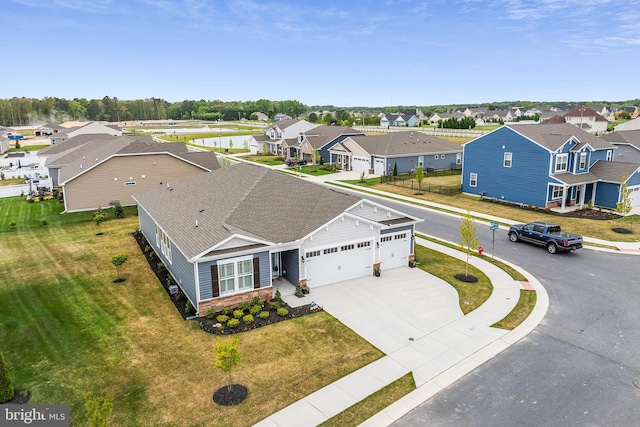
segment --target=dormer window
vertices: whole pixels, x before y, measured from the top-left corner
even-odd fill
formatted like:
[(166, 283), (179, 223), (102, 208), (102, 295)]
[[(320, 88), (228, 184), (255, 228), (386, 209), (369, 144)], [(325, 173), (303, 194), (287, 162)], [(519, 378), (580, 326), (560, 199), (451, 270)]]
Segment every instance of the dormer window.
[(568, 154), (564, 153), (566, 154), (559, 154), (556, 156), (555, 171), (556, 172), (563, 172), (567, 171), (568, 163)]
[(586, 152), (582, 152), (580, 153), (579, 164), (579, 169), (586, 169), (587, 155), (587, 153)]

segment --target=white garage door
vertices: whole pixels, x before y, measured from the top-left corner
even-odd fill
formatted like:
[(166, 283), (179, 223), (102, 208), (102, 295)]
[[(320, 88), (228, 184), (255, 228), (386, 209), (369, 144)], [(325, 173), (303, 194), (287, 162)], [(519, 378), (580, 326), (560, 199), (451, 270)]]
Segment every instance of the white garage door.
[(305, 252), (305, 260), (304, 265), (306, 276), (308, 287), (315, 287), (337, 282), (348, 280), (372, 274), (372, 266), (373, 258), (372, 241), (363, 241), (365, 242), (354, 243), (319, 249), (310, 249)]
[(374, 170), (376, 175), (384, 175), (385, 171), (385, 164), (384, 159), (380, 159), (376, 158), (374, 162)]
[(629, 187), (629, 190), (631, 190), (630, 198), (630, 202), (632, 207), (640, 206), (640, 187)]
[(353, 171), (362, 172), (368, 173), (370, 167), (369, 160), (364, 158), (353, 157), (352, 160), (352, 169)]
[(402, 266), (408, 266), (408, 257), (410, 253), (410, 234), (407, 230), (403, 232), (383, 235), (380, 240), (380, 252), (381, 270), (385, 270)]

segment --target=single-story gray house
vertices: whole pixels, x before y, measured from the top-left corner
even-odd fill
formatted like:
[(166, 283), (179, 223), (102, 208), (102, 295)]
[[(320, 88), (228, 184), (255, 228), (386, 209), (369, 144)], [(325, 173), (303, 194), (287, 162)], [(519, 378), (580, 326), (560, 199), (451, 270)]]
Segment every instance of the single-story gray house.
[(201, 316), (210, 309), (218, 310), (224, 307), (231, 307), (256, 296), (269, 300), (273, 290), (272, 281), (281, 278), (295, 285), (306, 284), (311, 288), (373, 274), (376, 268), (383, 270), (407, 266), (413, 258), (415, 224), (422, 220), (358, 196), (350, 195), (260, 166), (242, 163), (173, 183), (169, 186), (135, 194), (134, 198), (138, 204), (140, 229), (178, 284)]
[(330, 162), (340, 164), (342, 169), (382, 175), (391, 175), (396, 164), (399, 172), (410, 172), (420, 165), (425, 170), (460, 168), (462, 164), (463, 147), (459, 144), (418, 132), (410, 132), (396, 132), (375, 136), (351, 136), (332, 146), (329, 150), (331, 157)]

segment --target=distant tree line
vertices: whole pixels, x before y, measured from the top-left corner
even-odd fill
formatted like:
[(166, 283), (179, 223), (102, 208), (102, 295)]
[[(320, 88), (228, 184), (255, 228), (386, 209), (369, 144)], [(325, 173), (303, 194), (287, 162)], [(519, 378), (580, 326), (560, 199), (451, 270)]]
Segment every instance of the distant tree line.
[[(303, 114), (309, 114), (307, 120), (314, 123), (349, 125), (380, 125), (379, 112), (394, 113), (409, 109), (420, 108), (427, 118), (436, 113), (447, 113), (466, 108), (484, 108), (491, 110), (513, 107), (547, 109), (551, 107), (564, 108), (570, 105), (607, 105), (613, 107), (619, 107), (627, 105), (640, 105), (640, 98), (623, 102), (536, 102), (524, 101), (496, 102), (488, 104), (446, 105), (424, 106), (351, 107), (347, 108), (330, 105), (307, 106), (296, 100), (273, 101), (265, 99), (253, 101), (187, 100), (176, 102), (169, 102), (160, 98), (153, 98), (130, 100), (121, 100), (116, 97), (105, 96), (101, 99), (76, 98), (69, 100), (63, 98), (47, 97), (42, 99), (19, 97), (8, 99), (0, 99), (0, 126), (20, 126), (50, 122), (59, 123), (69, 120), (82, 120), (115, 122), (126, 121), (181, 119), (186, 120), (229, 120), (250, 119), (252, 114), (259, 111), (272, 118), (280, 112), (295, 118)], [(468, 128), (471, 123), (451, 122), (452, 126)]]

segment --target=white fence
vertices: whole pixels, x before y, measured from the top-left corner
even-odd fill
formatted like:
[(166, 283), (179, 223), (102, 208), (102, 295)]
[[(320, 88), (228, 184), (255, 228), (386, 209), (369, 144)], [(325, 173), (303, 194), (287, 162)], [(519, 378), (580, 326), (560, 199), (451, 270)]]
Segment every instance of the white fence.
[(405, 132), (409, 131), (414, 132), (419, 132), (427, 135), (438, 136), (474, 138), (485, 134), (489, 132), (488, 130), (479, 130), (435, 128), (407, 127), (389, 127), (389, 128), (377, 126), (355, 126), (354, 129), (364, 132), (378, 132), (382, 133), (399, 132)]

